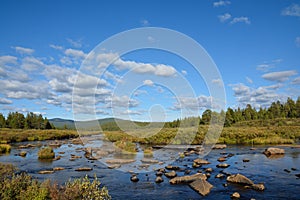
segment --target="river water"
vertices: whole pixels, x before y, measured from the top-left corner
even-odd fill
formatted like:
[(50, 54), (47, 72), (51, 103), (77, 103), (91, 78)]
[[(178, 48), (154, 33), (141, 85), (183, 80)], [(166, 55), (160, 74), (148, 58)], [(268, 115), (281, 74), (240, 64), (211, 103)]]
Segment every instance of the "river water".
[[(193, 174), (200, 170), (204, 171), (208, 167), (214, 168), (208, 181), (214, 186), (211, 191), (207, 196), (203, 197), (193, 190), (186, 184), (173, 185), (169, 184), (169, 179), (163, 176), (164, 182), (157, 184), (155, 181), (155, 174), (154, 169), (161, 168), (166, 165), (151, 165), (146, 169), (141, 169), (139, 159), (140, 154), (122, 156), (113, 154), (112, 158), (129, 158), (138, 160), (126, 168), (114, 169), (110, 169), (102, 162), (98, 160), (87, 160), (84, 155), (83, 147), (90, 146), (104, 142), (94, 138), (84, 146), (77, 144), (73, 144), (67, 140), (61, 146), (54, 149), (56, 154), (61, 156), (60, 160), (48, 162), (38, 160), (37, 155), (39, 147), (24, 149), (20, 149), (17, 147), (28, 143), (20, 143), (13, 145), (11, 153), (0, 156), (0, 162), (11, 163), (18, 167), (20, 171), (25, 171), (34, 177), (40, 180), (49, 179), (61, 184), (73, 178), (83, 177), (87, 175), (92, 179), (96, 173), (102, 184), (108, 188), (109, 192), (113, 199), (230, 199), (230, 195), (234, 192), (239, 192), (242, 199), (300, 199), (300, 179), (294, 175), (300, 174), (300, 148), (282, 147), (286, 152), (284, 156), (272, 158), (268, 158), (262, 153), (267, 146), (256, 146), (254, 150), (250, 150), (250, 146), (229, 146), (225, 149), (221, 150), (213, 150), (204, 158), (211, 162), (211, 164), (196, 168), (192, 168), (193, 160), (199, 157), (195, 154), (181, 158), (177, 156), (178, 152), (167, 149), (158, 154), (154, 151), (152, 159), (163, 160), (163, 157), (178, 157), (172, 165), (177, 166), (185, 170), (177, 171), (178, 176), (184, 175), (186, 169), (191, 170), (190, 174)], [(264, 183), (266, 188), (265, 191), (256, 191), (234, 184), (228, 184), (225, 188), (226, 178), (220, 179), (214, 177), (222, 170), (227, 173), (234, 174), (239, 173), (244, 175), (256, 183)], [(231, 166), (223, 170), (215, 166), (219, 163), (217, 159), (226, 153), (230, 153), (234, 155), (224, 162)], [(55, 167), (64, 167), (65, 169), (61, 171), (56, 171), (52, 174), (39, 174), (39, 170), (51, 170)], [(127, 170), (132, 170), (138, 173), (139, 182), (134, 183), (130, 181), (131, 174)], [(90, 167), (94, 170), (86, 172), (78, 172), (74, 170), (80, 167)], [(40, 146), (52, 142), (50, 141), (45, 141), (41, 142), (29, 142), (32, 144)], [(71, 153), (83, 157), (70, 162)], [(21, 151), (27, 151), (26, 157), (16, 156)], [(251, 162), (242, 162), (246, 157)], [(59, 152), (64, 152), (64, 154), (59, 154)]]

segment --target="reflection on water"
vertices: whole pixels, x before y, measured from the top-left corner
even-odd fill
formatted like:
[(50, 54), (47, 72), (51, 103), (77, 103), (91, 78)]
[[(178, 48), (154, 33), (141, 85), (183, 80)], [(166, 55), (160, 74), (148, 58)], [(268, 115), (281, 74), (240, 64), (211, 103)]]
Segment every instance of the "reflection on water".
[[(63, 183), (71, 178), (82, 177), (86, 174), (92, 179), (95, 173), (107, 188), (114, 199), (198, 199), (202, 197), (186, 185), (170, 185), (167, 178), (163, 176), (164, 182), (157, 184), (155, 182), (155, 174), (154, 169), (165, 167), (168, 164), (148, 164), (147, 169), (139, 167), (144, 164), (140, 161), (145, 157), (142, 151), (135, 154), (121, 154), (113, 151), (113, 147), (108, 143), (99, 138), (86, 138), (86, 145), (74, 144), (69, 141), (54, 149), (56, 154), (61, 156), (60, 160), (49, 162), (44, 162), (37, 159), (37, 154), (39, 147), (24, 149), (18, 149), (18, 145), (14, 145), (10, 154), (0, 156), (0, 162), (7, 162), (12, 163), (18, 167), (21, 171), (25, 171), (40, 180), (47, 178), (54, 180), (59, 183)], [(255, 150), (250, 150), (250, 147), (244, 146), (231, 146), (222, 150), (214, 150), (204, 158), (209, 160), (211, 164), (196, 168), (192, 168), (193, 160), (199, 156), (195, 154), (181, 158), (178, 157), (178, 151), (167, 149), (154, 150), (153, 156), (149, 158), (161, 161), (168, 161), (176, 158), (176, 161), (171, 165), (178, 166), (183, 170), (177, 171), (178, 176), (183, 176), (186, 170), (190, 170), (191, 174), (195, 173), (199, 170), (203, 171), (207, 168), (212, 167), (213, 171), (208, 181), (214, 186), (210, 194), (204, 199), (230, 199), (230, 195), (237, 190), (241, 195), (242, 199), (287, 199), (299, 199), (300, 180), (295, 175), (300, 173), (300, 148), (283, 147), (286, 153), (278, 157), (267, 157), (261, 153), (267, 147), (261, 146), (257, 146)], [(256, 183), (264, 183), (266, 187), (265, 191), (259, 192), (241, 187), (234, 184), (229, 184), (225, 187), (226, 179), (218, 179), (214, 177), (223, 170), (226, 173), (240, 173), (248, 177)], [(137, 161), (122, 166), (124, 171), (109, 169), (104, 163), (105, 159), (134, 159)], [(84, 157), (85, 152), (82, 150), (88, 147), (92, 147), (93, 151), (93, 155), (109, 152), (103, 159), (103, 163), (98, 160), (89, 160)], [(235, 154), (224, 162), (231, 166), (226, 169), (222, 169), (216, 168), (218, 158), (229, 153)], [(139, 172), (138, 175), (140, 181), (136, 183), (130, 181), (129, 169), (134, 169)], [(63, 167), (66, 169), (61, 171), (56, 171), (52, 174), (38, 175), (39, 170), (51, 170), (55, 167)], [(79, 167), (90, 167), (94, 169), (89, 172), (78, 172), (74, 170)], [(22, 151), (26, 151), (28, 155), (24, 158), (16, 155)], [(32, 144), (41, 146), (50, 142), (32, 142)], [(71, 154), (81, 157), (70, 162)], [(243, 159), (249, 159), (249, 162), (243, 162)]]

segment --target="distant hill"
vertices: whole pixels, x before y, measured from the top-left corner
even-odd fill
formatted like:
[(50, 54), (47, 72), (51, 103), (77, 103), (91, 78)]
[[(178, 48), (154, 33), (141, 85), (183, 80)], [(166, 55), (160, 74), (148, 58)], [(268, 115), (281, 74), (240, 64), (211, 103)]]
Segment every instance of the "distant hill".
[[(60, 129), (64, 129), (65, 127), (65, 126), (69, 129), (75, 129), (75, 122), (74, 120), (58, 118), (52, 118), (54, 119), (49, 119), (49, 122), (55, 126), (56, 128)], [(95, 125), (95, 121), (91, 121), (93, 120), (89, 121), (80, 121), (76, 123), (78, 125), (87, 129), (94, 129), (98, 127), (92, 127)], [(98, 122), (101, 126), (104, 124), (115, 123), (115, 121), (127, 121), (125, 120), (114, 118), (105, 118), (103, 119), (99, 119)]]

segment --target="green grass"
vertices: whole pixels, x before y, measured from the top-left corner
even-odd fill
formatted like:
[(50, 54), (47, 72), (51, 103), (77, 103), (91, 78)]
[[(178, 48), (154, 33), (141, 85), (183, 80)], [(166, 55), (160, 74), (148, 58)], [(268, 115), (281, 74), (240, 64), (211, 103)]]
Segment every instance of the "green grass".
[(33, 129), (29, 130), (17, 129), (11, 129), (3, 128), (1, 129), (0, 130), (0, 139), (1, 143), (12, 143), (16, 142), (33, 141), (39, 140), (40, 141), (45, 140), (66, 139), (71, 138), (78, 137), (77, 131), (73, 130), (53, 130), (55, 129), (49, 130), (39, 130)]
[(130, 141), (122, 140), (118, 141), (117, 140), (114, 144), (119, 148), (123, 151), (121, 152), (128, 153), (134, 153), (138, 152), (136, 150), (136, 144)]
[(55, 156), (55, 154), (52, 148), (50, 147), (43, 147), (45, 148), (41, 148), (38, 153), (38, 158), (41, 159), (53, 159)]

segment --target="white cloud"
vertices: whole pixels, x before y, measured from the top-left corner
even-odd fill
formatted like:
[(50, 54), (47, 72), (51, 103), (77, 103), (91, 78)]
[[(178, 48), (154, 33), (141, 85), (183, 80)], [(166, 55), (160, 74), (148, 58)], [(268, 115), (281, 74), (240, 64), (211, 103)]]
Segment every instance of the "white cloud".
[(220, 21), (221, 22), (223, 22), (221, 23), (225, 22), (231, 18), (231, 14), (227, 13), (226, 13), (222, 15), (219, 15), (218, 17)]
[(106, 105), (107, 108), (111, 108), (118, 107), (126, 108), (137, 107), (139, 104), (140, 103), (136, 100), (132, 99), (125, 95), (123, 96), (115, 96), (117, 95), (110, 97), (106, 99), (107, 104)]
[(7, 55), (5, 56), (0, 56), (0, 66), (3, 67), (8, 64), (15, 64), (13, 65), (17, 64), (17, 57)]
[(24, 54), (30, 54), (34, 53), (34, 50), (29, 48), (26, 48), (17, 46), (15, 47), (11, 47), (15, 49), (17, 53)]
[(263, 78), (270, 81), (283, 82), (288, 80), (290, 76), (293, 76), (297, 74), (297, 71), (293, 70), (288, 70), (290, 71), (284, 71), (274, 72), (268, 73), (263, 75), (262, 78)]
[(282, 59), (276, 59), (269, 62), (265, 62), (262, 64), (257, 65), (256, 69), (263, 72), (267, 72), (271, 69), (273, 68), (278, 64), (282, 62)]
[(201, 95), (199, 96), (194, 98), (190, 97), (177, 97), (177, 99), (178, 101), (173, 104), (173, 107), (171, 107), (171, 110), (188, 110), (197, 111), (201, 109), (203, 110), (208, 109), (215, 109), (220, 108), (220, 105), (215, 101), (212, 100), (214, 99), (210, 96)]
[(251, 22), (248, 17), (241, 16), (243, 17), (234, 17), (232, 21), (231, 20), (230, 24), (243, 23), (247, 24), (251, 24)]
[(246, 95), (250, 92), (250, 88), (242, 83), (237, 83), (239, 84), (231, 84), (230, 87), (231, 85), (234, 92), (234, 96), (237, 96)]
[(300, 6), (297, 4), (293, 4), (287, 7), (282, 10), (281, 14), (285, 16), (295, 16), (300, 17)]
[(79, 40), (73, 40), (69, 38), (67, 38), (67, 41), (75, 48), (81, 48), (82, 46), (82, 40), (81, 39)]
[(253, 83), (253, 80), (251, 78), (247, 77), (246, 78), (247, 82), (251, 84)]
[(25, 57), (22, 61), (21, 67), (26, 70), (29, 71), (43, 70), (45, 66), (45, 64), (41, 61), (38, 59), (34, 57)]
[(300, 37), (296, 37), (295, 42), (297, 47), (300, 47)]
[(183, 75), (187, 75), (187, 71), (186, 70), (182, 70), (181, 72)]
[(213, 6), (216, 7), (224, 6), (229, 5), (232, 3), (229, 1), (225, 1), (221, 0), (217, 2), (213, 2)]
[(217, 85), (221, 87), (222, 85), (223, 87), (223, 81), (220, 79), (214, 79), (213, 78), (212, 83)]
[(153, 86), (154, 84), (155, 83), (151, 80), (147, 79), (148, 80), (144, 80), (143, 83), (145, 85), (149, 86)]
[(143, 114), (139, 111), (130, 110), (126, 110), (120, 113), (122, 115), (139, 115)]
[(64, 48), (63, 47), (58, 45), (50, 44), (49, 46), (54, 49), (59, 50), (63, 50)]
[(150, 26), (150, 22), (148, 20), (144, 19), (140, 21), (143, 27), (144, 26)]
[(14, 103), (10, 100), (5, 98), (1, 98), (0, 96), (0, 104), (11, 104)]
[(84, 59), (86, 56), (86, 55), (83, 51), (74, 49), (69, 49), (71, 48), (65, 50), (65, 55), (80, 59)]
[(292, 82), (292, 84), (299, 85), (300, 85), (300, 77), (296, 77)]

